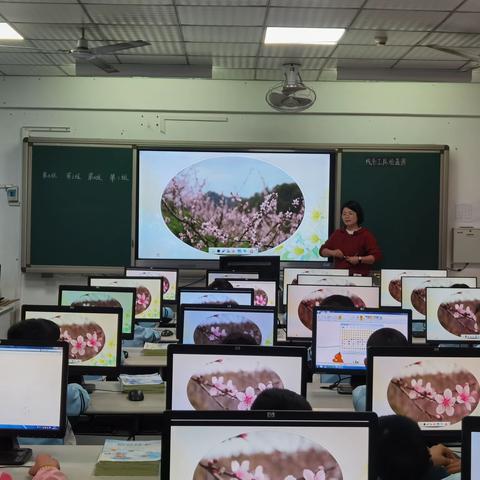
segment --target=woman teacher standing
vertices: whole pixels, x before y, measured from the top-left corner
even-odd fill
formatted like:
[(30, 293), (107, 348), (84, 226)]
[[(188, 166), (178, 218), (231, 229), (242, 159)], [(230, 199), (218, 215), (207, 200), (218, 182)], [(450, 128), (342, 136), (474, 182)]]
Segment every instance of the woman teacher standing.
[(376, 240), (372, 233), (368, 230), (361, 226), (364, 219), (363, 210), (359, 203), (355, 201), (348, 201), (342, 206), (341, 213), (341, 217), (343, 228), (335, 230), (330, 237), (319, 249), (320, 255), (324, 257), (334, 257), (334, 268), (348, 268), (351, 275), (353, 274), (368, 275), (373, 264), (381, 259), (381, 252)]

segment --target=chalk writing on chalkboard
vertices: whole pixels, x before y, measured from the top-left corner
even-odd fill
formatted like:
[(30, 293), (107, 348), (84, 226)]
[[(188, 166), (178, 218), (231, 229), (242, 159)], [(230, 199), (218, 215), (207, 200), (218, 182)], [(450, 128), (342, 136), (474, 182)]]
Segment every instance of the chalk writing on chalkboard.
[(395, 167), (405, 167), (407, 164), (407, 159), (402, 157), (402, 158), (399, 157), (391, 158), (373, 157), (369, 157), (365, 159), (365, 163), (367, 166), (382, 167), (394, 166)]

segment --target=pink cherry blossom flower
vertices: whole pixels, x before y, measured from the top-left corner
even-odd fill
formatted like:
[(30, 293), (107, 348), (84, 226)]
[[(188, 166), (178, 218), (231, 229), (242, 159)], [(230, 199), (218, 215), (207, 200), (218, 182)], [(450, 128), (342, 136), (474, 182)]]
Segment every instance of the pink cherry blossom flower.
[(252, 480), (252, 476), (250, 472), (249, 471), (250, 463), (248, 460), (244, 460), (241, 464), (237, 461), (235, 460), (231, 462), (231, 467), (232, 471), (235, 476), (233, 477), (242, 480)]
[(268, 302), (268, 298), (263, 294), (256, 294), (254, 297), (254, 305), (257, 306), (266, 306)]
[(267, 389), (273, 388), (273, 385), (271, 381), (269, 381), (266, 386), (264, 383), (259, 383), (258, 385), (258, 389), (261, 391), (263, 391)]
[(315, 474), (313, 471), (306, 469), (303, 472), (303, 476), (305, 480), (325, 480), (326, 478), (325, 472), (323, 467), (321, 465), (318, 470)]
[(436, 394), (436, 392), (432, 387), (430, 382), (427, 382), (426, 386), (425, 387), (425, 393), (428, 398), (434, 398)]
[(224, 380), (223, 376), (217, 378), (217, 377), (213, 376), (211, 382), (212, 380), (213, 388), (212, 386), (209, 392), (210, 396), (216, 396), (222, 393), (225, 388)]
[(212, 326), (210, 330), (211, 332), (208, 337), (211, 341), (227, 336), (225, 329), (222, 329), (220, 332), (220, 327), (216, 326)]
[(95, 331), (93, 334), (87, 333), (87, 340), (86, 345), (92, 348), (97, 353), (99, 349), (102, 345), (101, 341), (97, 338), (97, 334)]
[(464, 387), (460, 385), (456, 385), (456, 390), (458, 394), (456, 398), (458, 404), (464, 404), (467, 410), (471, 412), (471, 405), (476, 403), (476, 399), (470, 394), (470, 386), (466, 383)]
[(149, 300), (148, 296), (144, 293), (139, 294), (138, 292), (137, 295), (136, 303), (141, 306), (146, 308), (149, 304)]
[(241, 391), (236, 393), (236, 397), (240, 402), (238, 406), (238, 410), (247, 410), (251, 408), (251, 406), (256, 398), (255, 392), (253, 388), (250, 386), (246, 388), (245, 392), (241, 392)]
[(67, 330), (66, 330), (60, 335), (60, 339), (64, 341), (69, 342), (71, 341), (71, 337)]
[(237, 395), (235, 394), (239, 391), (238, 390), (233, 383), (231, 379), (227, 381), (226, 385), (224, 385), (225, 388), (227, 392), (233, 395)]
[(269, 478), (263, 471), (263, 466), (260, 465), (256, 467), (252, 477), (252, 480), (268, 480)]
[(294, 475), (289, 475), (283, 480), (297, 480), (296, 477), (292, 476)]
[(419, 397), (423, 394), (425, 390), (423, 386), (423, 380), (421, 379), (415, 380), (417, 379), (412, 379), (411, 381), (411, 385), (413, 389), (409, 393), (409, 398), (413, 400)]
[(439, 415), (446, 413), (447, 416), (454, 416), (454, 407), (456, 400), (452, 395), (452, 391), (449, 389), (445, 389), (443, 395), (439, 394), (435, 395), (435, 400), (438, 404), (435, 412)]
[(70, 343), (72, 347), (70, 352), (74, 355), (78, 354), (80, 355), (84, 355), (85, 353), (86, 342), (84, 340), (83, 336), (78, 336), (77, 339), (71, 339)]

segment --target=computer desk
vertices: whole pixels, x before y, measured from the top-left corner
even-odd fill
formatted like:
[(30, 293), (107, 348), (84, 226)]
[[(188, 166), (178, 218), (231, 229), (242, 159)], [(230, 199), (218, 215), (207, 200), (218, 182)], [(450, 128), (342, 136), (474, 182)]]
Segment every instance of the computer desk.
[[(72, 426), (76, 434), (133, 436), (138, 435), (157, 435), (161, 433), (164, 413), (166, 406), (166, 394), (164, 390), (159, 393), (144, 392), (144, 401), (135, 402), (128, 400), (126, 393), (122, 393), (118, 382), (93, 382), (97, 388), (91, 395), (91, 401), (88, 409), (82, 416), (71, 419)], [(319, 376), (315, 374), (313, 383), (307, 385), (307, 398), (314, 410), (329, 411), (353, 411), (352, 399), (351, 395), (340, 395), (334, 390), (323, 389), (319, 381)]]
[(166, 367), (167, 363), (167, 359), (166, 355), (143, 355), (143, 347), (126, 347), (122, 349), (128, 353), (128, 357), (124, 359), (122, 367), (155, 367), (162, 368)]
[[(103, 445), (71, 446), (35, 445), (30, 447), (33, 449), (33, 458), (40, 453), (46, 453), (56, 458), (60, 463), (61, 469), (66, 475), (69, 480), (112, 480), (113, 477), (117, 480), (158, 480), (159, 476), (94, 476), (93, 473), (96, 462), (103, 448)], [(23, 466), (19, 467), (7, 467), (1, 470), (10, 473), (14, 480), (31, 480), (32, 477), (28, 474), (29, 466), (34, 462), (28, 462), (28, 467)]]

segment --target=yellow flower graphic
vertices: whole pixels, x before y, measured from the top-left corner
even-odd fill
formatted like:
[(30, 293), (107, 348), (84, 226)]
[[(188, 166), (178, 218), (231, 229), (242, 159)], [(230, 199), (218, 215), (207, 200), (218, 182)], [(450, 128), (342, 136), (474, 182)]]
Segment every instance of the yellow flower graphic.
[(311, 218), (314, 222), (318, 222), (322, 217), (320, 210), (314, 209), (311, 214)]
[(313, 233), (310, 237), (310, 239), (309, 239), (312, 244), (318, 244), (320, 241), (320, 237), (315, 233)]

